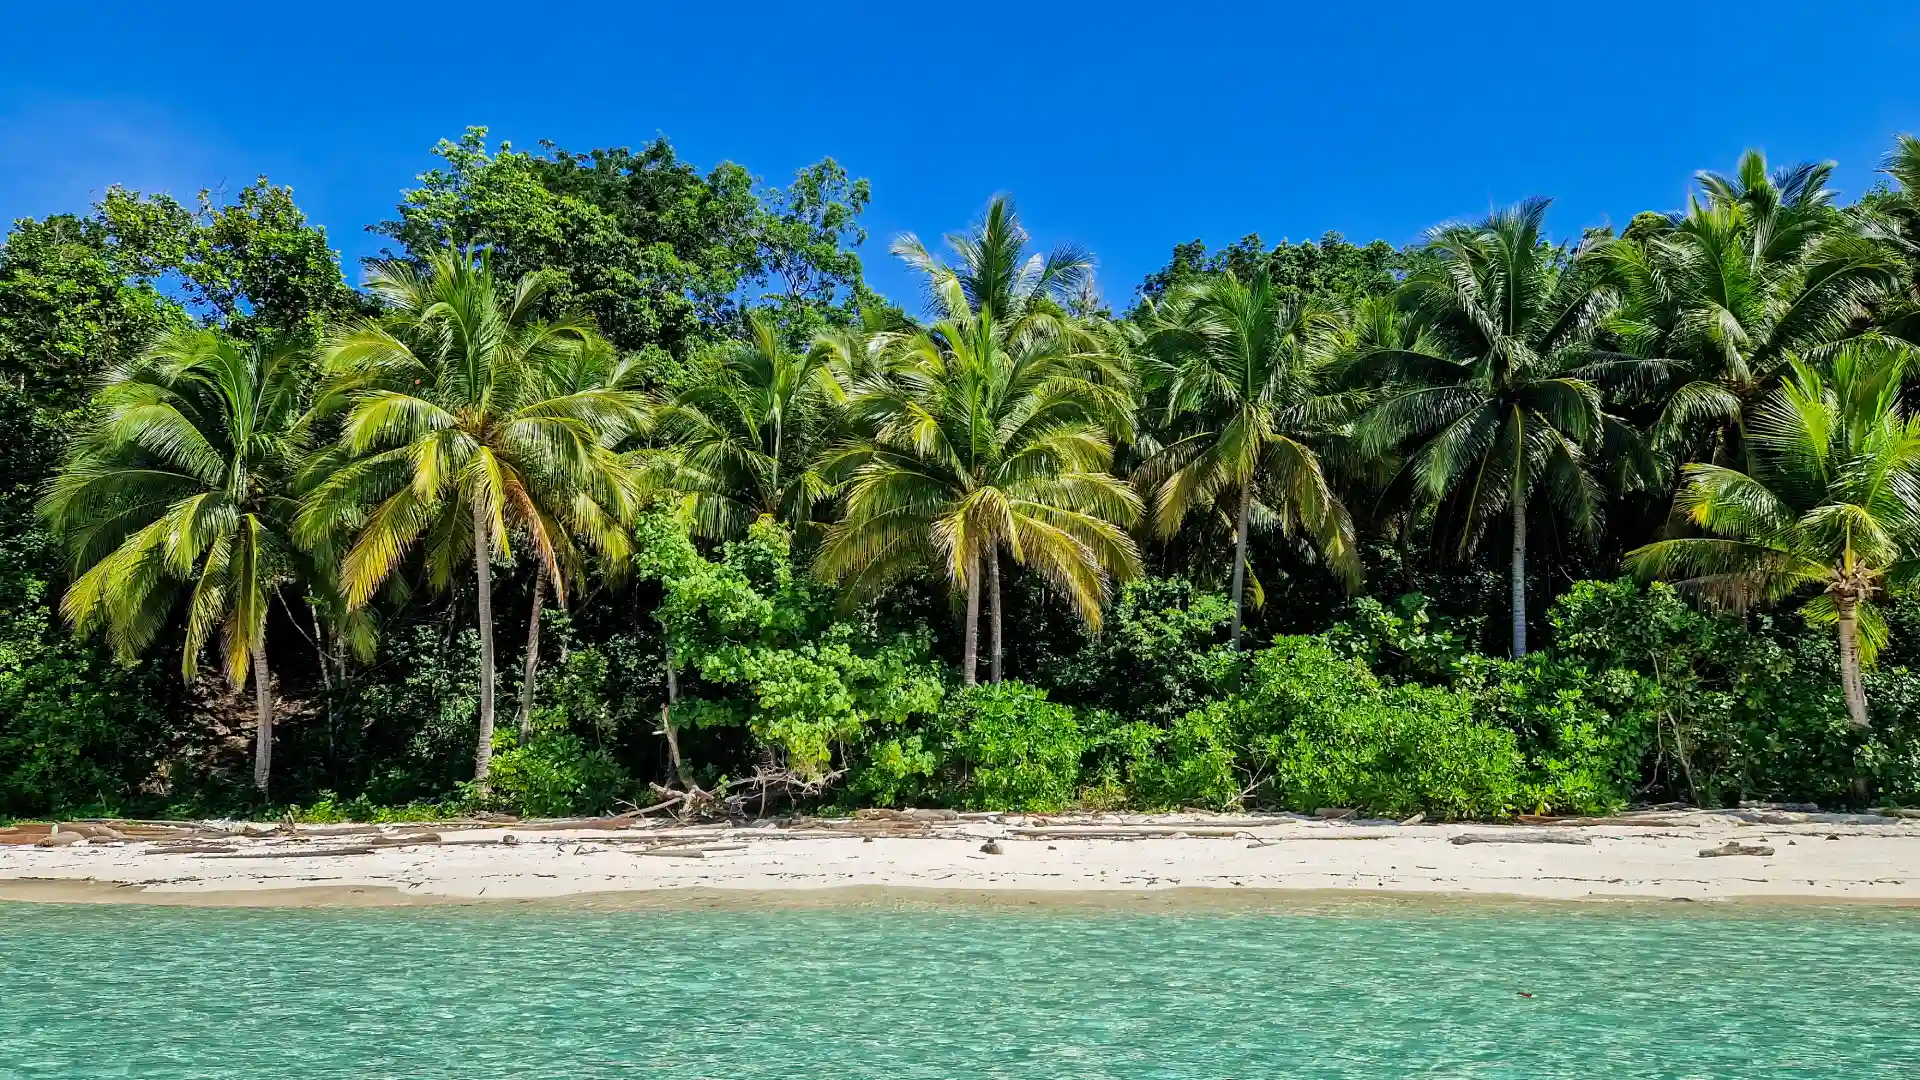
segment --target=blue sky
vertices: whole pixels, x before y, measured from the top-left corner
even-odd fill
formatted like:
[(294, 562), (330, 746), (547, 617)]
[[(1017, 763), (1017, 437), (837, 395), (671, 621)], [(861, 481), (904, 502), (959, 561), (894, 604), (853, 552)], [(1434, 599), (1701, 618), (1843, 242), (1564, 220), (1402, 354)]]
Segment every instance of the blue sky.
[(0, 64), (0, 220), (82, 208), (113, 182), (186, 196), (205, 185), (235, 190), (259, 173), (291, 186), (358, 276), (357, 258), (379, 247), (362, 227), (387, 216), (437, 140), (479, 123), (525, 147), (544, 137), (576, 150), (667, 136), (700, 166), (731, 158), (772, 182), (827, 154), (874, 183), (864, 255), (875, 286), (910, 305), (916, 298), (884, 246), (900, 230), (935, 235), (966, 225), (995, 191), (1012, 191), (1038, 240), (1079, 242), (1099, 255), (1103, 290), (1119, 306), (1180, 240), (1309, 239), (1336, 228), (1356, 240), (1412, 241), (1429, 225), (1539, 193), (1556, 197), (1551, 223), (1561, 233), (1682, 204), (1695, 169), (1729, 169), (1743, 147), (1761, 146), (1777, 161), (1836, 159), (1844, 192), (1865, 191), (1894, 132), (1920, 129), (1920, 4), (1670, 3), (1261, 3), (878, 5), (703, 3), (230, 4), (207, 0), (191, 5), (7, 3)]

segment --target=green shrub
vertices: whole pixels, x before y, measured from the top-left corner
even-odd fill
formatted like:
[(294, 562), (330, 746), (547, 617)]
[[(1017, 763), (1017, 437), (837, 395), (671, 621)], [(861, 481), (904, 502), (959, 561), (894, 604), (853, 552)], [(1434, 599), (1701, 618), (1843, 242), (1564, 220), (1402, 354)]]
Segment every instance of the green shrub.
[(950, 697), (940, 721), (948, 736), (947, 764), (961, 773), (950, 780), (953, 802), (981, 809), (1036, 811), (1055, 811), (1069, 806), (1075, 798), (1086, 741), (1069, 706), (1048, 701), (1046, 692), (1016, 680), (972, 687)]
[(853, 766), (847, 790), (855, 805), (890, 807), (913, 805), (934, 799), (934, 779), (939, 772), (940, 756), (926, 745), (923, 735), (913, 734), (883, 739), (869, 747)]
[(591, 746), (570, 731), (537, 730), (525, 746), (514, 745), (510, 736), (504, 737), (493, 759), (490, 781), (491, 795), (502, 807), (535, 817), (560, 817), (601, 813), (612, 808), (615, 801), (633, 787), (630, 777), (606, 750)]
[(1362, 701), (1303, 712), (1262, 747), (1274, 772), (1269, 786), (1278, 802), (1291, 810), (1308, 811), (1324, 806), (1351, 807), (1373, 815), (1404, 816), (1420, 811), (1437, 818), (1498, 817), (1512, 813), (1521, 788), (1525, 767), (1513, 734), (1476, 721), (1471, 700), (1445, 689), (1403, 685)]
[(1166, 727), (1231, 683), (1238, 666), (1238, 656), (1224, 646), (1231, 617), (1231, 604), (1220, 594), (1200, 592), (1182, 578), (1144, 578), (1125, 585), (1099, 631), (1088, 636), (1079, 650), (1046, 664), (1045, 679), (1055, 690), (1056, 699), (1084, 709), (1105, 709), (1126, 720), (1151, 722)]
[(1341, 656), (1325, 637), (1285, 636), (1255, 655), (1241, 691), (1188, 713), (1150, 747), (1143, 740), (1128, 778), (1141, 805), (1157, 808), (1196, 805), (1224, 808), (1248, 802), (1305, 811), (1332, 805), (1397, 816), (1423, 811), (1437, 817), (1498, 816), (1513, 812), (1526, 772), (1514, 734), (1477, 720), (1472, 698), (1443, 687), (1383, 685), (1360, 660)]
[(1243, 716), (1226, 702), (1216, 701), (1179, 717), (1166, 732), (1140, 723), (1129, 730), (1127, 778), (1133, 797), (1142, 808), (1160, 810), (1190, 807), (1223, 810), (1239, 805), (1248, 772), (1245, 749), (1239, 736)]

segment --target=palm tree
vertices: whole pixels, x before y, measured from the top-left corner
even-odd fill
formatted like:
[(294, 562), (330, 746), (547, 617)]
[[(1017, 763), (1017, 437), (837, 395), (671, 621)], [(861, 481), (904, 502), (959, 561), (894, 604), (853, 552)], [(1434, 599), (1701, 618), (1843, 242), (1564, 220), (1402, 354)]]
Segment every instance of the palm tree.
[(1810, 621), (1836, 626), (1841, 684), (1850, 719), (1859, 728), (1870, 723), (1861, 671), (1886, 639), (1886, 625), (1873, 600), (1895, 582), (1912, 578), (1920, 548), (1920, 420), (1900, 405), (1900, 389), (1910, 350), (1888, 341), (1862, 340), (1846, 344), (1834, 355), (1830, 373), (1797, 359), (1790, 361), (1790, 378), (1759, 407), (1750, 426), (1754, 464), (1749, 472), (1707, 462), (1688, 465), (1674, 513), (1710, 535), (1662, 540), (1629, 553), (1628, 565), (1642, 576), (1674, 578), (1713, 601), (1742, 609), (1753, 603), (1773, 603), (1817, 586), (1822, 593), (1802, 607)]
[(140, 360), (111, 373), (94, 400), (95, 418), (76, 439), (66, 464), (42, 500), (41, 511), (69, 548), (76, 576), (62, 602), (62, 612), (81, 635), (103, 628), (117, 652), (128, 658), (146, 648), (170, 621), (178, 601), (186, 601), (181, 674), (191, 682), (203, 651), (218, 632), (224, 672), (237, 691), (253, 675), (256, 712), (254, 784), (264, 794), (271, 774), (274, 702), (265, 648), (269, 605), (276, 588), (291, 575), (293, 560), (286, 533), (292, 510), (286, 488), (297, 452), (293, 433), (301, 383), (300, 370), (288, 354), (244, 346), (211, 329), (179, 331), (158, 341)]
[(850, 333), (834, 334), (819, 347), (799, 353), (786, 347), (774, 318), (763, 311), (748, 315), (748, 338), (714, 345), (695, 361), (700, 374), (682, 390), (655, 398), (648, 407), (647, 428), (658, 446), (634, 454), (639, 473), (653, 486), (682, 494), (689, 521), (698, 535), (722, 540), (744, 536), (749, 525), (765, 514), (796, 528), (809, 524), (813, 508), (830, 495), (829, 486), (813, 466), (834, 410), (846, 399), (833, 363), (840, 354), (864, 358), (864, 350)]
[(945, 238), (956, 261), (947, 264), (932, 254), (918, 237), (910, 233), (897, 237), (890, 250), (922, 276), (936, 311), (949, 320), (968, 316), (989, 318), (1008, 341), (1055, 334), (1064, 329), (1069, 302), (1089, 289), (1093, 270), (1092, 256), (1073, 246), (1059, 246), (1044, 254), (1027, 252), (1028, 234), (1020, 222), (1011, 197), (1003, 194), (992, 198), (980, 223), (971, 232), (950, 234)]
[[(1015, 351), (1079, 356), (1077, 374), (1087, 380), (1086, 389), (1100, 397), (1111, 435), (1124, 437), (1130, 428), (1130, 404), (1119, 401), (1131, 392), (1125, 365), (1112, 362), (1120, 354), (1110, 327), (1100, 320), (1077, 318), (1070, 313), (1076, 303), (1092, 294), (1093, 259), (1079, 248), (1062, 244), (1043, 254), (1028, 251), (1029, 238), (1009, 195), (993, 196), (980, 222), (968, 232), (945, 237), (953, 262), (941, 261), (911, 232), (897, 237), (890, 250), (922, 276), (935, 317), (949, 325), (928, 337), (917, 327), (869, 336), (884, 376), (886, 366), (935, 348), (947, 348), (958, 334), (975, 339), (960, 350), (986, 364)], [(990, 628), (990, 669), (995, 682), (1001, 677), (1004, 661), (999, 545), (983, 549)], [(864, 368), (847, 355), (840, 366), (852, 369)], [(975, 613), (969, 615), (969, 641), (974, 633)]]
[(1586, 460), (1606, 421), (1598, 389), (1574, 374), (1611, 299), (1580, 259), (1547, 245), (1542, 227), (1549, 200), (1535, 198), (1477, 223), (1442, 226), (1428, 240), (1436, 264), (1409, 275), (1399, 294), (1432, 336), (1436, 351), (1390, 350), (1380, 355), (1399, 382), (1362, 420), (1362, 446), (1371, 454), (1409, 446), (1405, 467), (1422, 494), (1459, 514), (1460, 550), (1469, 552), (1502, 513), (1511, 521), (1512, 655), (1526, 652), (1525, 576), (1528, 508), (1543, 492), (1579, 532), (1590, 533), (1596, 524), (1598, 492)]
[(1777, 386), (1793, 355), (1812, 355), (1858, 333), (1871, 304), (1896, 281), (1898, 262), (1885, 248), (1846, 228), (1825, 185), (1832, 165), (1798, 165), (1768, 173), (1764, 157), (1749, 151), (1733, 178), (1705, 172), (1699, 177), (1705, 196), (1649, 234), (1603, 243), (1594, 250), (1623, 299), (1606, 328), (1621, 347), (1581, 372), (1632, 397), (1661, 404), (1651, 437), (1655, 449), (1679, 460), (1714, 460), (1744, 469), (1743, 417)]
[(1245, 284), (1230, 273), (1207, 278), (1178, 289), (1149, 315), (1147, 334), (1149, 381), (1158, 383), (1168, 427), (1187, 419), (1195, 430), (1171, 441), (1140, 470), (1153, 492), (1155, 526), (1163, 537), (1172, 536), (1195, 509), (1226, 510), (1233, 522), (1232, 643), (1240, 646), (1249, 529), (1257, 504), (1263, 520), (1284, 532), (1304, 531), (1330, 567), (1350, 586), (1361, 576), (1351, 519), (1326, 479), (1315, 443), (1349, 418), (1353, 396), (1337, 393), (1333, 386), (1335, 312), (1314, 301), (1280, 291), (1263, 269)]
[[(595, 335), (587, 337), (578, 348), (560, 355), (547, 367), (548, 397), (557, 398), (596, 392), (628, 395), (631, 401), (639, 402), (636, 389), (640, 372), (630, 359), (621, 356), (605, 338)], [(518, 724), (521, 745), (531, 737), (540, 644), (540, 631), (550, 575), (547, 562), (536, 557), (534, 586), (520, 692)], [(581, 550), (577, 538), (568, 536), (556, 548), (561, 570), (575, 583), (583, 583), (586, 569), (579, 556)], [(629, 423), (602, 424), (600, 433), (603, 445), (611, 447), (628, 433)], [(613, 562), (605, 567), (609, 577), (624, 577), (625, 565)], [(556, 518), (551, 527), (565, 530), (566, 520)], [(563, 604), (565, 592), (556, 590)]]
[[(855, 596), (876, 591), (899, 576), (932, 564), (966, 597), (963, 679), (976, 683), (982, 577), (994, 591), (989, 613), (995, 645), (1002, 639), (997, 589), (998, 551), (1006, 548), (1018, 563), (1032, 567), (1068, 598), (1086, 624), (1096, 627), (1113, 583), (1138, 573), (1139, 556), (1125, 529), (1139, 514), (1139, 497), (1107, 471), (1113, 449), (1107, 433), (1127, 399), (1110, 386), (1120, 376), (1111, 357), (1076, 352), (1069, 336), (1035, 337), (1011, 343), (985, 315), (937, 325), (905, 342), (895, 374), (869, 382), (849, 403), (850, 420), (868, 433), (831, 453), (824, 468), (845, 478), (845, 517), (828, 530), (817, 564), (823, 578), (846, 583)], [(999, 648), (992, 657), (993, 676), (1000, 677)]]
[(315, 412), (322, 417), (339, 415), (341, 464), (318, 484), (301, 512), (297, 536), (318, 538), (342, 526), (355, 537), (340, 564), (341, 589), (351, 609), (365, 605), (412, 551), (420, 550), (429, 587), (443, 592), (469, 561), (475, 576), (481, 656), (475, 782), (485, 791), (493, 742), (495, 673), (491, 568), (495, 554), (510, 558), (510, 534), (526, 535), (563, 603), (567, 566), (579, 559), (580, 542), (613, 562), (628, 556), (633, 481), (610, 445), (636, 426), (639, 402), (633, 393), (616, 387), (559, 388), (555, 370), (572, 362), (597, 339), (589, 323), (571, 316), (545, 322), (535, 313), (551, 279), (528, 274), (506, 293), (498, 288), (485, 255), (449, 250), (432, 255), (423, 273), (400, 261), (376, 263), (367, 283), (388, 314), (335, 328), (323, 350), (328, 382)]

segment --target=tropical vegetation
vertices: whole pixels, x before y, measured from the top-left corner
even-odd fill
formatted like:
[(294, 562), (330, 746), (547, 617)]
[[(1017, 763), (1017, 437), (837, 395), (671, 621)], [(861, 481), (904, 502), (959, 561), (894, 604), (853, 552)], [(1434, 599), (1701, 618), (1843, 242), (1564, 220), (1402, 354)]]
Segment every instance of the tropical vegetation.
[(258, 813), (377, 818), (485, 810), (561, 816), (671, 800), (695, 812), (841, 811), (862, 806), (1353, 809), (1448, 818), (1607, 812), (1635, 802), (1920, 802), (1920, 415), (1920, 140), (1898, 138), (1876, 189), (1845, 202), (1826, 163), (1774, 168), (1756, 151), (1698, 181), (1688, 205), (1573, 235), (1554, 233), (1546, 198), (1438, 227), (1417, 242), (1184, 243), (1114, 311), (1080, 248), (1036, 249), (1008, 196), (936, 247), (904, 235), (889, 246), (924, 292), (896, 306), (865, 284), (860, 219), (874, 193), (829, 158), (774, 187), (733, 163), (701, 171), (661, 139), (639, 150), (518, 152), (475, 131), (449, 143), (377, 231), (393, 245), (350, 285), (323, 231), (270, 182), (194, 204), (117, 188), (83, 212), (15, 222), (0, 253), (0, 605), (0, 815)]

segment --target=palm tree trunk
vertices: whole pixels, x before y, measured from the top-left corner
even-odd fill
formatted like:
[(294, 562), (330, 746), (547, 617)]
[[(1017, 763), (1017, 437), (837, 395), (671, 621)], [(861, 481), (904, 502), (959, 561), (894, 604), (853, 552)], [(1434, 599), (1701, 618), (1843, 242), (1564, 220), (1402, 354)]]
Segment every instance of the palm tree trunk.
[(981, 594), (979, 557), (976, 553), (970, 558), (968, 570), (963, 659), (963, 682), (965, 686), (973, 686), (977, 684), (978, 632)]
[(1244, 483), (1241, 490), (1236, 529), (1236, 543), (1231, 586), (1233, 611), (1231, 637), (1233, 649), (1239, 650), (1242, 632), (1243, 599), (1246, 571), (1251, 495), (1251, 483)]
[(478, 626), (480, 642), (480, 684), (479, 721), (475, 759), (474, 782), (483, 795), (487, 789), (495, 722), (495, 666), (490, 559), (490, 535), (481, 501), (475, 498), (473, 511), (474, 551), (477, 585)]
[(1516, 497), (1513, 501), (1513, 518), (1511, 560), (1511, 616), (1512, 656), (1517, 659), (1524, 657), (1527, 651), (1526, 602), (1526, 504), (1524, 499)]
[(684, 787), (689, 787), (677, 735), (677, 729), (672, 718), (672, 711), (677, 702), (677, 674), (671, 648), (666, 649), (665, 671), (666, 699), (661, 711), (662, 729), (668, 745), (672, 775), (679, 779)]
[(1858, 618), (1856, 604), (1852, 601), (1841, 601), (1836, 605), (1838, 616), (1837, 625), (1839, 641), (1839, 664), (1842, 689), (1851, 723), (1857, 728), (1865, 729), (1870, 725), (1862, 675), (1858, 638)]
[(991, 627), (990, 646), (990, 677), (992, 682), (999, 683), (1003, 677), (1003, 654), (1001, 584), (997, 547), (988, 554), (988, 610)]
[(273, 700), (271, 688), (271, 676), (266, 660), (263, 628), (256, 637), (253, 648), (253, 672), (254, 676), (257, 720), (254, 771), (254, 784), (263, 795), (268, 791), (271, 765), (273, 733)]
[(544, 562), (537, 562), (535, 583), (519, 705), (519, 739), (523, 746), (532, 734), (532, 710), (535, 694), (535, 683), (537, 671), (541, 618), (547, 583), (547, 570)]

